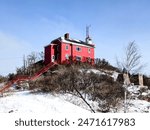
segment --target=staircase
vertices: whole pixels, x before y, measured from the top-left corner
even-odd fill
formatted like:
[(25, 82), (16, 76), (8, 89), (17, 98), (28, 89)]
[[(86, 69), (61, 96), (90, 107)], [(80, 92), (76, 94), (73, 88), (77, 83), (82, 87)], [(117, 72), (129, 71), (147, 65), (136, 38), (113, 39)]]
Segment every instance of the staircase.
[(42, 74), (46, 72), (51, 68), (56, 65), (58, 64), (54, 62), (53, 62), (51, 63), (50, 63), (37, 72), (32, 76), (18, 76), (13, 79), (5, 84), (1, 89), (0, 87), (0, 93), (2, 93), (8, 89), (14, 84), (21, 81), (32, 81), (38, 79)]

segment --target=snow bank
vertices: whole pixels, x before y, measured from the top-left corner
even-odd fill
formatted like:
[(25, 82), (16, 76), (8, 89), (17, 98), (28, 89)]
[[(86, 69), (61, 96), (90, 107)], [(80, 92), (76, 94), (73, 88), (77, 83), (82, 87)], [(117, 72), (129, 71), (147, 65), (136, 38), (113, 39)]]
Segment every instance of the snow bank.
[[(31, 93), (28, 91), (23, 91), (21, 92), (14, 92), (6, 93), (8, 94), (3, 97), (0, 97), (0, 113), (12, 113), (10, 112), (19, 113), (42, 113), (57, 114), (61, 113), (65, 114), (72, 113), (76, 114), (91, 113), (89, 108), (82, 99), (74, 95), (66, 93), (67, 94), (47, 94), (39, 93), (35, 94)], [(148, 102), (144, 100), (134, 99), (136, 100), (127, 100), (127, 107), (128, 105), (127, 112), (147, 113), (149, 113), (150, 111), (150, 102)], [(122, 100), (117, 107), (116, 105), (116, 108), (111, 108), (110, 112), (115, 113), (113, 112), (122, 113), (124, 112), (124, 105)], [(86, 99), (86, 100), (92, 107), (96, 112), (99, 108), (99, 103), (95, 101), (90, 100), (87, 96)]]
[[(87, 105), (81, 98), (71, 94), (65, 93), (67, 94), (62, 94), (56, 95), (63, 99), (71, 103), (81, 107), (81, 108), (91, 111), (89, 107)], [(87, 96), (83, 98), (85, 98), (85, 99), (95, 111), (98, 109), (98, 104), (99, 106), (98, 102), (90, 100), (89, 100)], [(84, 94), (83, 95), (84, 97)]]
[(90, 112), (77, 106), (62, 99), (60, 98), (62, 97), (57, 97), (53, 95), (49, 94), (33, 94), (28, 91), (23, 91), (21, 92), (16, 92), (12, 95), (4, 97), (0, 97), (0, 112), (3, 113), (17, 112), (22, 113), (44, 113), (42, 112), (47, 113), (53, 114), (58, 113), (81, 113)]

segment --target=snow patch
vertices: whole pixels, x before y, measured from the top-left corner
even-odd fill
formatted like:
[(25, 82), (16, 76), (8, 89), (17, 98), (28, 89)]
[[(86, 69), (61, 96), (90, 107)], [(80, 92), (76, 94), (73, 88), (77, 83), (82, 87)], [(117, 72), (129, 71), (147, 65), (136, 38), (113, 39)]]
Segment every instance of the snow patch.
[(118, 77), (119, 73), (114, 71), (111, 77), (115, 80), (113, 81), (116, 81)]
[(100, 75), (105, 75), (107, 74), (96, 69), (80, 69), (80, 72), (85, 72), (86, 70), (86, 73), (92, 73), (90, 72)]

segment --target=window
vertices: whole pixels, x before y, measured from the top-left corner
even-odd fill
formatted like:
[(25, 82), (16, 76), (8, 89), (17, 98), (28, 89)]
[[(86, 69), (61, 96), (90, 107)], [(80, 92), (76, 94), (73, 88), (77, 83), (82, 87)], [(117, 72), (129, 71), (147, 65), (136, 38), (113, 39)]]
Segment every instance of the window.
[(81, 51), (81, 48), (77, 46), (76, 49), (77, 51)]
[(76, 56), (76, 60), (79, 61), (81, 61), (82, 57), (81, 59), (81, 56)]
[(69, 59), (69, 55), (67, 53), (65, 56), (67, 60)]
[(68, 44), (67, 46), (66, 44), (66, 50), (70, 49), (69, 48)]
[(88, 53), (92, 52), (91, 51), (90, 47), (89, 49), (88, 47)]

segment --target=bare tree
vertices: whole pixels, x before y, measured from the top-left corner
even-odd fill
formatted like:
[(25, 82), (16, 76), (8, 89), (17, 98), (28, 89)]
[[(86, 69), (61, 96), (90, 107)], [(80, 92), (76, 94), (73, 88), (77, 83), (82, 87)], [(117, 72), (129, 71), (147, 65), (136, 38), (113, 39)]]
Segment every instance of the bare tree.
[(125, 56), (121, 62), (117, 60), (117, 63), (118, 67), (122, 69), (123, 70), (125, 70), (126, 76), (124, 80), (124, 84), (123, 86), (125, 90), (124, 93), (124, 113), (128, 112), (127, 111), (127, 106), (128, 108), (127, 103), (128, 105), (127, 100), (127, 88), (130, 84), (128, 83), (131, 81), (128, 82), (127, 78), (129, 78), (129, 72), (130, 74), (132, 73), (136, 73), (140, 72), (140, 71), (143, 67), (143, 65), (141, 65), (141, 57), (142, 57), (140, 53), (139, 52), (138, 48), (135, 42), (133, 41), (132, 43), (131, 41), (125, 49)]
[(38, 59), (40, 60), (44, 60), (44, 52), (42, 51), (43, 52), (39, 52), (38, 55)]
[(7, 79), (8, 78), (1, 75), (0, 76), (0, 83), (5, 82)]
[(132, 43), (131, 41), (125, 49), (125, 53), (124, 57), (122, 61), (119, 61), (117, 58), (117, 64), (120, 69), (124, 69), (129, 73), (133, 73), (137, 72), (136, 73), (140, 71), (143, 67), (143, 65), (141, 65), (141, 59), (142, 57), (140, 53), (139, 54), (139, 50), (135, 42), (133, 41)]
[(31, 52), (33, 53), (29, 54), (27, 58), (28, 60), (29, 65), (33, 64), (37, 61), (38, 57), (36, 52)]
[(38, 60), (38, 54), (35, 52), (30, 52), (32, 53), (27, 56), (27, 61), (29, 74), (35, 73), (34, 72), (35, 66), (34, 65)]

